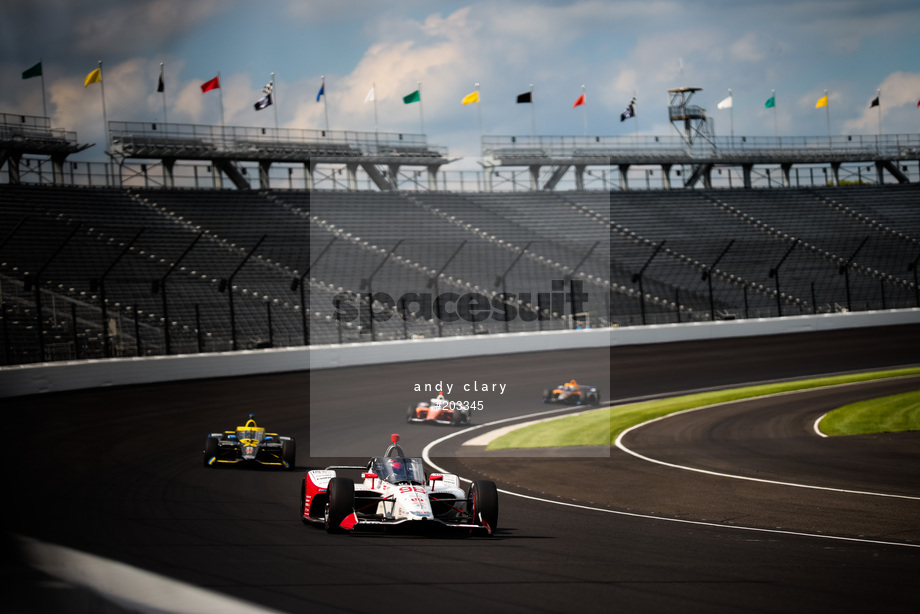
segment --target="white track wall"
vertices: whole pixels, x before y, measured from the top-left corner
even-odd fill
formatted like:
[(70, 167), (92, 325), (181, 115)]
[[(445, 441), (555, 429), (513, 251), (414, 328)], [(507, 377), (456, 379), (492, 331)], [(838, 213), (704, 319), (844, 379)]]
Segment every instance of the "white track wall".
[(312, 370), (422, 360), (519, 353), (531, 353), (579, 348), (606, 347), (811, 332), (841, 329), (920, 323), (920, 309), (818, 315), (780, 318), (658, 325), (621, 328), (461, 337), (324, 346), (171, 356), (78, 361), (20, 365), (0, 368), (0, 397), (58, 392), (88, 388)]

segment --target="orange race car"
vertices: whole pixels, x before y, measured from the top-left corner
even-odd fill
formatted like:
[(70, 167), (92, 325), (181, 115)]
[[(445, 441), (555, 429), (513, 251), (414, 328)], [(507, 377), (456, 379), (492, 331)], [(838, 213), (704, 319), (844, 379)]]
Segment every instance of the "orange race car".
[(576, 380), (573, 379), (552, 389), (544, 389), (542, 396), (542, 403), (562, 403), (574, 405), (584, 405), (589, 404), (596, 405), (600, 403), (600, 395), (599, 391), (596, 387), (583, 385), (578, 384)]

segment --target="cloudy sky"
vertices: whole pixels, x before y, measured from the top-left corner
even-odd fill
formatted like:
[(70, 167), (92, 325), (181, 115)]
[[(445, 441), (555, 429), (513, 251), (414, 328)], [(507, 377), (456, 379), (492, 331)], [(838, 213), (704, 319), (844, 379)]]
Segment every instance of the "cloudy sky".
[[(0, 7), (0, 111), (42, 115), (41, 79), (21, 79), (22, 72), (42, 60), (48, 109), (53, 126), (77, 131), (79, 141), (98, 143), (76, 159), (104, 159), (100, 84), (83, 87), (84, 78), (102, 59), (108, 120), (163, 121), (162, 96), (155, 91), (161, 62), (165, 65), (167, 115), (170, 123), (220, 124), (221, 112), (219, 92), (201, 93), (200, 85), (220, 73), (226, 124), (274, 127), (274, 109), (257, 112), (252, 108), (273, 71), (276, 75), (276, 114), (281, 128), (324, 128), (324, 104), (315, 101), (324, 74), (330, 129), (374, 131), (374, 105), (363, 102), (375, 83), (379, 131), (418, 133), (422, 117), (430, 141), (465, 159), (448, 168), (473, 168), (479, 149), (479, 111), (485, 135), (530, 135), (533, 110), (538, 135), (582, 135), (586, 116), (590, 135), (668, 134), (667, 89), (679, 86), (703, 87), (694, 100), (714, 118), (716, 135), (727, 136), (732, 122), (736, 136), (826, 135), (826, 114), (814, 102), (829, 90), (830, 131), (834, 134), (876, 134), (880, 115), (868, 105), (881, 89), (881, 128), (884, 133), (920, 133), (920, 4), (914, 0), (769, 0), (486, 1), (481, 2), (342, 0), (315, 2), (311, 0), (4, 0)], [(638, 118), (620, 123), (619, 116), (634, 94), (638, 102)], [(459, 104), (480, 82), (481, 106)], [(401, 97), (415, 90), (422, 82), (422, 104), (404, 104)], [(534, 84), (534, 108), (514, 100)], [(716, 110), (732, 88), (734, 110)], [(585, 85), (587, 106), (571, 108)], [(775, 88), (776, 111), (763, 107)]]

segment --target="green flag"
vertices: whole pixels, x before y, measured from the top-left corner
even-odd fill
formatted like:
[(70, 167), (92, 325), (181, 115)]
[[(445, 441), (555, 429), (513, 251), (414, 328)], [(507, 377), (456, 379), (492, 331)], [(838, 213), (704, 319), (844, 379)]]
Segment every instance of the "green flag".
[(420, 97), (420, 92), (421, 91), (417, 90), (403, 97), (403, 103), (408, 104), (416, 102), (420, 102), (421, 98)]
[(774, 108), (775, 106), (775, 96), (773, 96), (768, 99), (765, 103), (764, 107), (767, 108)]
[(22, 79), (27, 79), (42, 76), (42, 61), (40, 61), (33, 66), (22, 72)]

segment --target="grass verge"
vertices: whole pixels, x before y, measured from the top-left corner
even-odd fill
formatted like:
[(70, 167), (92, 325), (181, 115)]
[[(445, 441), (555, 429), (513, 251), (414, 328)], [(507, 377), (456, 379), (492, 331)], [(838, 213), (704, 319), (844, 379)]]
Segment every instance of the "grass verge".
[(891, 432), (920, 431), (920, 390), (850, 404), (828, 413), (820, 423), (821, 431), (830, 436)]
[[(803, 390), (827, 386), (920, 374), (920, 368), (908, 368), (867, 373), (862, 373), (752, 386), (727, 390), (699, 393), (602, 409), (520, 428), (495, 439), (487, 446), (487, 450), (551, 447), (613, 445), (617, 437), (627, 428), (646, 421), (683, 410), (714, 404), (792, 391)], [(872, 412), (877, 418), (878, 412)]]

